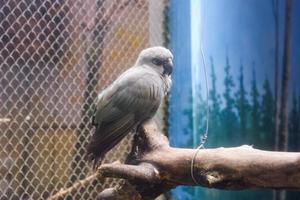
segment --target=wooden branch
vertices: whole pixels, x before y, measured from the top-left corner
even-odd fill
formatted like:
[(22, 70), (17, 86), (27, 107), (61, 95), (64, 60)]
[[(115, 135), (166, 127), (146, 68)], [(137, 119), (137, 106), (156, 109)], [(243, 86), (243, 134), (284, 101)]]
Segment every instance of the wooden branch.
[(151, 164), (147, 166), (146, 164), (140, 165), (139, 166), (123, 164), (103, 164), (99, 169), (101, 174), (105, 177), (121, 178), (133, 181), (140, 182), (144, 181), (145, 182), (154, 182), (159, 181), (158, 172)]
[[(245, 145), (241, 147), (209, 149), (203, 149), (198, 153), (195, 161), (194, 172), (197, 181), (201, 186), (211, 188), (236, 190), (256, 188), (281, 189), (287, 189), (300, 190), (300, 153), (276, 152), (258, 150)], [(104, 177), (113, 177), (126, 179), (135, 189), (138, 195), (135, 199), (153, 199), (163, 193), (179, 185), (188, 185), (193, 186), (197, 184), (191, 179), (190, 169), (191, 161), (197, 150), (193, 149), (174, 148), (170, 147), (167, 138), (159, 132), (154, 122), (149, 121), (140, 129), (134, 141), (133, 156), (128, 159), (127, 163), (134, 163), (134, 165), (122, 164), (110, 164), (102, 165), (99, 169)], [(99, 199), (116, 199), (116, 190), (126, 190), (128, 188), (119, 187), (114, 189), (114, 193), (109, 193), (113, 189), (105, 190), (100, 194)], [(104, 198), (103, 193), (110, 198)], [(131, 196), (132, 200), (135, 197)]]
[[(196, 184), (191, 177), (190, 171), (191, 161), (197, 150), (195, 149), (174, 148), (170, 147), (167, 138), (158, 131), (156, 124), (152, 121), (147, 121), (140, 129), (134, 138), (132, 151), (129, 155), (125, 164), (117, 162), (109, 164), (103, 164), (98, 169), (98, 175), (102, 178), (107, 177), (120, 178), (124, 180), (116, 187), (106, 189), (99, 194), (99, 199), (110, 200), (120, 199), (124, 200), (131, 199), (137, 200), (144, 199), (153, 199), (163, 193), (179, 185), (186, 185), (195, 186)], [(194, 174), (197, 181), (201, 186), (211, 188), (236, 190), (256, 188), (281, 189), (287, 189), (300, 190), (300, 153), (277, 152), (258, 150), (245, 145), (244, 146), (229, 148), (205, 149), (200, 150), (195, 160), (194, 170)], [(51, 200), (60, 199), (68, 194), (71, 194), (83, 187), (87, 185), (85, 180), (84, 184), (79, 182), (72, 187), (62, 191), (50, 198)]]
[(62, 189), (58, 192), (52, 196), (47, 199), (49, 200), (56, 200), (65, 199), (66, 196), (72, 194), (76, 193), (77, 192), (82, 188), (84, 188), (88, 186), (94, 179), (101, 178), (101, 174), (100, 174), (96, 172), (95, 173), (89, 176), (83, 180), (77, 182), (73, 185), (70, 187), (66, 189)]

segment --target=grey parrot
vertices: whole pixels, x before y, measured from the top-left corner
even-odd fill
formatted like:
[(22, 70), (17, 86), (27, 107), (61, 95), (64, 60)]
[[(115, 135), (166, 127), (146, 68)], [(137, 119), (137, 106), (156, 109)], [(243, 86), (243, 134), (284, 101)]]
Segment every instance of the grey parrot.
[(92, 136), (87, 148), (88, 156), (94, 163), (94, 167), (97, 167), (101, 162), (106, 153), (116, 145), (132, 130), (133, 130), (143, 123), (144, 121), (153, 117), (158, 109), (165, 95), (169, 92), (171, 85), (171, 75), (173, 67), (173, 56), (169, 49), (157, 46), (159, 47), (153, 47), (142, 50), (137, 59), (135, 65), (124, 72), (110, 85), (99, 94), (97, 98), (97, 107), (93, 119), (93, 123), (96, 127), (95, 133)]

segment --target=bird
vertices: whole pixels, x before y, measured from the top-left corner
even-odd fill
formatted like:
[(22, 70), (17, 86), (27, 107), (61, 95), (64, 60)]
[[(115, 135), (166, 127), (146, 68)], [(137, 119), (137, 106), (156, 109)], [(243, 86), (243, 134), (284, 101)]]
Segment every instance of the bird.
[(106, 153), (119, 143), (128, 133), (137, 128), (147, 120), (152, 118), (157, 111), (165, 96), (167, 96), (172, 85), (171, 76), (173, 69), (173, 55), (169, 49), (159, 46), (147, 48), (140, 52), (134, 65), (123, 73), (107, 87), (97, 95), (96, 108), (93, 116), (92, 123), (95, 127), (95, 131), (91, 137), (87, 147), (87, 153), (90, 160), (93, 164), (94, 168), (97, 168), (101, 163)]

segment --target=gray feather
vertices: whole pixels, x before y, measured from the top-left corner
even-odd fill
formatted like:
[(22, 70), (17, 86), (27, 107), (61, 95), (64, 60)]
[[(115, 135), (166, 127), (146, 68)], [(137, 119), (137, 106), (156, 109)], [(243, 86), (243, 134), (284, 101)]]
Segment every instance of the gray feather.
[(96, 165), (110, 149), (123, 139), (130, 131), (143, 121), (153, 116), (157, 110), (160, 104), (164, 94), (162, 85), (163, 83), (160, 77), (154, 73), (142, 67), (135, 67), (128, 70), (115, 81), (111, 86), (106, 89), (98, 96), (97, 109), (95, 116), (95, 122), (97, 125), (96, 131), (92, 138), (88, 148), (88, 152), (92, 160), (94, 160)]
[[(94, 160), (94, 166), (101, 163), (102, 159), (106, 153), (123, 139), (130, 131), (138, 126), (144, 121), (154, 116), (163, 98), (167, 93), (171, 85), (170, 73), (172, 72), (172, 61), (173, 55), (168, 49), (161, 47), (154, 47), (143, 50), (140, 54), (136, 62), (135, 66), (127, 70), (108, 87), (98, 95), (97, 104), (97, 108), (94, 117), (93, 122), (96, 126), (96, 130), (92, 137), (88, 147), (88, 153), (91, 159)], [(160, 63), (157, 59), (162, 59)], [(154, 57), (157, 62), (153, 61)]]

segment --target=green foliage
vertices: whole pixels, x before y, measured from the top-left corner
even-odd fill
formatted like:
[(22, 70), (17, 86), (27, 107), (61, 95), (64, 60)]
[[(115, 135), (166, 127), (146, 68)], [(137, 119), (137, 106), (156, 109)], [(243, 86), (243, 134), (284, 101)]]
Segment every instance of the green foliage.
[[(228, 56), (226, 59), (224, 85), (224, 91), (221, 97), (218, 91), (218, 87), (217, 78), (215, 70), (214, 60), (210, 56), (210, 65), (211, 71), (210, 75), (211, 81), (209, 95), (209, 107), (210, 111), (209, 118), (209, 133), (207, 146), (211, 147), (239, 145), (244, 144), (249, 144), (259, 148), (271, 150), (274, 148), (275, 104), (274, 98), (269, 80), (265, 78), (260, 95), (257, 85), (254, 63), (253, 64), (252, 79), (250, 87), (246, 89), (244, 77), (243, 65), (241, 63), (239, 74), (237, 81), (238, 82), (236, 91), (233, 90), (235, 86), (233, 77), (230, 73), (231, 68)], [(205, 127), (205, 117), (206, 105), (205, 101), (201, 95), (201, 89), (198, 85), (197, 97), (190, 97), (190, 103), (184, 113), (188, 119), (188, 123), (184, 131), (188, 138), (187, 146), (192, 148), (195, 139), (193, 136), (194, 128), (198, 134), (196, 138), (198, 143), (200, 138), (204, 131)], [(291, 150), (300, 150), (300, 98), (298, 101), (294, 93), (292, 107), (289, 118), (290, 141), (292, 145)]]
[(244, 140), (248, 140), (249, 139), (247, 134), (248, 132), (249, 114), (250, 106), (247, 99), (247, 93), (244, 86), (244, 82), (243, 65), (241, 64), (240, 70), (240, 74), (238, 79), (239, 83), (239, 88), (237, 92), (236, 93), (236, 106), (239, 122), (238, 127), (239, 125), (239, 131), (241, 135), (242, 135)]
[(217, 91), (216, 82), (217, 80), (215, 72), (215, 69), (212, 56), (211, 58), (210, 56), (211, 66), (211, 78), (212, 82), (211, 84), (211, 88), (209, 92), (210, 107), (209, 124), (209, 131), (213, 138), (209, 138), (211, 139), (208, 141), (214, 142), (215, 145), (221, 145), (221, 142), (225, 139), (222, 137), (218, 134), (221, 130), (221, 124), (220, 113), (221, 107), (220, 109), (221, 103), (220, 96)]
[(275, 108), (275, 104), (272, 93), (269, 81), (266, 77), (263, 86), (262, 102), (261, 109), (261, 131), (259, 135), (258, 140), (263, 142), (260, 146), (260, 147), (265, 148), (272, 150), (274, 145), (273, 143), (274, 139), (273, 140), (274, 135), (273, 135), (275, 128), (274, 130), (275, 123), (274, 125)]
[(259, 133), (260, 129), (260, 118), (261, 120), (260, 112), (259, 93), (257, 87), (255, 70), (254, 66), (254, 62), (253, 65), (253, 70), (252, 72), (253, 76), (251, 84), (251, 90), (250, 94), (251, 96), (250, 115), (250, 128), (249, 126), (251, 137), (251, 143), (253, 143), (257, 133)]
[(234, 88), (234, 84), (232, 76), (230, 74), (230, 68), (229, 59), (227, 55), (226, 59), (225, 74), (224, 86), (225, 84), (225, 90), (223, 94), (225, 105), (221, 112), (221, 117), (222, 131), (225, 136), (228, 140), (223, 141), (224, 146), (232, 145), (236, 145), (237, 144), (239, 139), (239, 135), (237, 131), (237, 117), (234, 111), (235, 100), (232, 96), (232, 89)]
[(168, 47), (170, 43), (170, 33), (169, 20), (170, 22), (169, 15), (169, 8), (170, 6), (168, 2), (164, 8), (163, 14), (164, 18), (163, 23), (163, 32), (164, 44), (162, 44), (166, 47)]
[[(187, 108), (183, 111), (183, 115), (187, 117), (188, 121), (187, 125), (184, 128), (183, 134), (187, 136), (188, 138), (187, 144), (184, 146), (188, 147), (193, 148), (193, 129), (192, 131), (193, 127), (193, 116), (192, 103), (190, 103)], [(190, 97), (190, 102), (192, 102), (192, 97)]]
[(300, 146), (300, 105), (299, 105), (300, 103), (296, 96), (295, 92), (293, 93), (292, 108), (289, 117), (289, 126), (290, 140), (289, 144), (291, 144), (290, 146), (290, 150), (293, 151), (299, 151), (300, 149), (299, 144)]
[[(184, 127), (184, 134), (188, 137), (188, 141), (187, 142), (186, 147), (193, 147), (193, 143), (195, 143), (193, 140), (193, 128), (195, 127), (193, 123), (195, 123), (194, 117), (196, 117), (198, 121), (197, 120), (198, 127), (196, 127), (198, 135), (198, 140), (197, 142), (198, 144), (201, 136), (204, 132), (205, 112), (206, 107), (205, 102), (201, 95), (200, 96), (201, 91), (201, 87), (199, 85), (199, 94), (198, 98), (195, 98), (194, 100), (196, 99), (195, 106), (198, 113), (193, 113), (193, 100), (192, 95), (191, 95), (189, 99), (190, 103), (187, 108), (183, 111), (183, 114), (187, 117), (188, 121), (187, 126)], [(192, 94), (193, 93), (191, 91), (190, 94)]]

